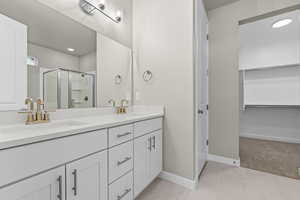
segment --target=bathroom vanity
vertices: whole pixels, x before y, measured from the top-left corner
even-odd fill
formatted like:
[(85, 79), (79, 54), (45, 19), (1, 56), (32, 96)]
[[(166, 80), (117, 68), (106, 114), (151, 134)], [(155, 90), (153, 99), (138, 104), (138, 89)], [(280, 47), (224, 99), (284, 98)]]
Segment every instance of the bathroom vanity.
[[(0, 2), (0, 39), (1, 43), (0, 50), (3, 65), (0, 77), (0, 200), (131, 200), (138, 196), (160, 173), (162, 169), (162, 146), (163, 108), (154, 109), (147, 107), (141, 109), (133, 105), (133, 64), (132, 49), (108, 36), (103, 34), (96, 29), (87, 25), (36, 0)], [(73, 7), (80, 14), (92, 18), (93, 16), (82, 11), (84, 7), (76, 1)], [(115, 26), (113, 30), (121, 23), (122, 17), (118, 16)]]
[(133, 113), (122, 115), (111, 114), (77, 118), (66, 120), (57, 120), (47, 124), (28, 126), (22, 124), (0, 128), (0, 158), (1, 162), (0, 169), (0, 199), (13, 200), (25, 200), (29, 199), (46, 200), (71, 200), (75, 199), (86, 200), (130, 200), (138, 196), (160, 173), (162, 169), (162, 122), (163, 112)]

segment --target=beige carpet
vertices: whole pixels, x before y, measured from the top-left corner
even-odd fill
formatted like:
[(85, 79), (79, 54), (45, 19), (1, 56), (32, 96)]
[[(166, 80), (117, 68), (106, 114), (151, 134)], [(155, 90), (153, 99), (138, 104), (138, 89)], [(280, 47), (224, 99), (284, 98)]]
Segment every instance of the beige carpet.
[(299, 200), (300, 194), (300, 181), (280, 176), (270, 174), (249, 169), (229, 166), (212, 162), (209, 162), (200, 178), (199, 185), (196, 190), (189, 190), (178, 185), (159, 179), (153, 182), (136, 200)]
[(261, 171), (297, 179), (300, 179), (298, 175), (298, 168), (300, 168), (300, 144), (295, 144), (279, 142), (251, 139), (240, 137), (240, 152), (241, 166), (243, 167)]

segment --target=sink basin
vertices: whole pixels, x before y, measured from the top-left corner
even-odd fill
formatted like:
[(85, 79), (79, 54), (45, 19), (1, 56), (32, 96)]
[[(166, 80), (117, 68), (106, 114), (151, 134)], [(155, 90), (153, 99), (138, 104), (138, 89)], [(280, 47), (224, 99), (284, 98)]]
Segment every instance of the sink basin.
[(88, 123), (73, 120), (70, 120), (66, 121), (59, 121), (42, 124), (28, 125), (18, 125), (9, 127), (1, 128), (0, 129), (0, 134), (9, 134), (18, 133), (23, 132), (21, 133), (30, 132), (43, 131), (45, 130), (52, 129), (56, 130), (57, 129), (74, 127), (78, 126), (87, 125)]

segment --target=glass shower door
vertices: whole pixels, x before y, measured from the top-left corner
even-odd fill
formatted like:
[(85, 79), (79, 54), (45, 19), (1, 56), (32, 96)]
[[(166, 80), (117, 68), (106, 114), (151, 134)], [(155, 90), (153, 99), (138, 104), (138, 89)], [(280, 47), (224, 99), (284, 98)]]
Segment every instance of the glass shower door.
[(80, 73), (74, 72), (69, 72), (69, 107), (72, 108), (87, 108), (94, 107), (94, 76), (89, 74)]
[(48, 110), (56, 110), (58, 107), (58, 71), (56, 70), (54, 71), (49, 71), (44, 73), (43, 76), (44, 83), (43, 84), (44, 90), (43, 94), (45, 103), (45, 109)]

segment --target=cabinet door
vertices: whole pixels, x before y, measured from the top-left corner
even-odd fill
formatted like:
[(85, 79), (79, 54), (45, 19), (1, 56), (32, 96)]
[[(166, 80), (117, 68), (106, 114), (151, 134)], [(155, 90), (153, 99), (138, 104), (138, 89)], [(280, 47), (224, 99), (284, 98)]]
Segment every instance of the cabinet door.
[(61, 167), (44, 173), (14, 184), (10, 186), (0, 189), (0, 199), (7, 200), (65, 200), (65, 193), (64, 195), (65, 187), (65, 168)]
[(151, 181), (157, 177), (160, 173), (162, 170), (162, 131), (160, 130), (155, 132), (154, 131), (151, 135), (150, 133), (151, 143), (151, 147), (152, 145), (150, 156), (150, 181)]
[(149, 183), (150, 169), (150, 151), (151, 147), (149, 134), (134, 140), (134, 197), (137, 197), (144, 189)]
[(107, 200), (107, 169), (107, 151), (104, 151), (79, 160), (72, 163), (68, 164), (66, 168), (67, 172), (67, 194), (68, 200)]
[(0, 58), (1, 62), (0, 85), (0, 111), (13, 110), (17, 110), (23, 107), (25, 98), (27, 95), (27, 67), (26, 63), (27, 59), (27, 30), (26, 26), (5, 16), (0, 14)]

